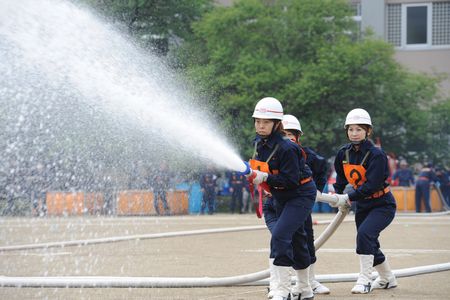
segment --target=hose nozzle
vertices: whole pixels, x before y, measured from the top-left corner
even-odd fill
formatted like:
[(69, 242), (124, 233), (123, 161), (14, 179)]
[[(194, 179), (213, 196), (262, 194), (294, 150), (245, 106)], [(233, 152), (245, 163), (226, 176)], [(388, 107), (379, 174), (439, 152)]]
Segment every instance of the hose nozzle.
[(244, 161), (243, 162), (246, 168), (244, 171), (240, 172), (239, 173), (245, 176), (247, 176), (251, 174), (252, 170), (250, 167), (250, 164), (248, 162)]

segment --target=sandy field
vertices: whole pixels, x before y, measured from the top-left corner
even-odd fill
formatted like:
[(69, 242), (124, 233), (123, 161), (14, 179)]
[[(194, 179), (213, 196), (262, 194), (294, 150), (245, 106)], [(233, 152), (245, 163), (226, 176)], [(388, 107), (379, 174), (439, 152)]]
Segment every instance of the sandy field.
[[(165, 237), (149, 239), (142, 238), (125, 241), (86, 245), (18, 250), (0, 251), (0, 264), (1, 276), (28, 278), (38, 276), (105, 276), (128, 277), (225, 277), (249, 274), (268, 269), (269, 233), (264, 227), (264, 221), (253, 215), (240, 215), (218, 214), (209, 216), (127, 217), (22, 218), (0, 218), (0, 247), (16, 245), (97, 239), (111, 237), (125, 237), (174, 232), (248, 226), (258, 226), (252, 230), (184, 236)], [(382, 249), (389, 259), (393, 269), (402, 269), (450, 262), (450, 215), (427, 216), (398, 214), (395, 220), (381, 235)], [(204, 299), (266, 299), (267, 286), (253, 284), (242, 286), (187, 288), (77, 288), (33, 287), (0, 287), (0, 299)], [(353, 295), (350, 292), (354, 282), (326, 282), (331, 291), (331, 295), (318, 295), (316, 299), (450, 299), (450, 271), (436, 273), (398, 278), (398, 288), (387, 290), (378, 290), (366, 295)], [(318, 275), (356, 273), (360, 270), (355, 252), (355, 226), (351, 214), (317, 253), (316, 271)], [(334, 214), (314, 214), (313, 219), (319, 221), (332, 220)], [(314, 225), (317, 238), (327, 225)]]

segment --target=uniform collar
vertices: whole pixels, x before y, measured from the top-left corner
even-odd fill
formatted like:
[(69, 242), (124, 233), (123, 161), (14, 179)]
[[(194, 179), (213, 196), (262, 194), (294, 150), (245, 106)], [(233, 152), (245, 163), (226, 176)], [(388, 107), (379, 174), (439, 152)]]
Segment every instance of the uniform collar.
[(279, 132), (274, 132), (267, 138), (262, 138), (261, 136), (257, 135), (256, 134), (255, 142), (258, 143), (262, 142), (262, 145), (266, 146), (271, 149), (274, 148), (277, 143), (283, 139), (283, 138)]
[[(364, 152), (369, 151), (367, 150), (373, 146), (372, 142), (368, 139), (364, 140), (359, 146), (359, 151)], [(354, 151), (356, 151), (355, 147), (356, 146), (351, 143), (350, 142), (349, 147), (350, 149)]]

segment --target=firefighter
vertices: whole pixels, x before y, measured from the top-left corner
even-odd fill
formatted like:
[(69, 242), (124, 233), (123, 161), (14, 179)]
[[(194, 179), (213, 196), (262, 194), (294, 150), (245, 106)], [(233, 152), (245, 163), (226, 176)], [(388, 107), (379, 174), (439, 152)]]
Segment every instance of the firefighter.
[[(301, 147), (306, 158), (306, 163), (310, 168), (312, 172), (314, 181), (321, 194), (326, 184), (327, 163), (325, 159), (316, 153), (310, 148), (301, 146), (300, 138), (303, 134), (299, 120), (294, 115), (284, 115), (282, 121), (285, 134), (292, 142), (296, 143)], [(315, 255), (314, 238), (311, 214), (310, 214), (305, 223), (305, 229), (307, 236), (308, 248), (311, 258), (311, 263), (309, 271), (309, 281), (314, 294), (329, 294), (330, 290), (315, 279), (314, 265), (317, 259)], [(264, 208), (264, 215), (266, 224), (270, 231), (276, 221), (275, 209), (274, 209), (272, 201), (266, 201)], [(275, 275), (272, 271), (273, 265), (273, 259), (269, 259), (269, 264), (271, 272), (268, 298), (271, 299), (273, 296), (273, 287), (275, 280)], [(293, 293), (295, 294), (297, 290), (297, 284), (293, 289)]]
[[(369, 139), (373, 129), (370, 115), (366, 110), (359, 108), (350, 111), (346, 118), (344, 126), (349, 143), (340, 148), (336, 156), (334, 164), (337, 175), (334, 187), (337, 193), (342, 194), (348, 183), (354, 188), (347, 194), (337, 196), (346, 201), (356, 202), (355, 220), (357, 229), (356, 248), (360, 263), (360, 272), (356, 283), (351, 292), (355, 294), (365, 294), (374, 289), (387, 288), (393, 288), (397, 286), (397, 281), (383, 253), (380, 249), (379, 235), (394, 219), (396, 208), (396, 203), (388, 184), (389, 170), (387, 156), (381, 148), (375, 146)], [(374, 282), (371, 282), (371, 270), (373, 266), (378, 271), (379, 275)]]
[(283, 117), (283, 109), (281, 103), (276, 99), (269, 96), (260, 100), (257, 104), (253, 114), (256, 136), (254, 146), (256, 150), (249, 165), (259, 164), (258, 168), (263, 171), (255, 170), (253, 184), (266, 184), (274, 198), (267, 200), (272, 202), (275, 212), (276, 221), (271, 228), (271, 246), (270, 257), (274, 259), (272, 269), (276, 281), (273, 286), (273, 300), (280, 300), (287, 299), (290, 294), (291, 283), (290, 276), (290, 269), (294, 268), (299, 279), (297, 293), (292, 295), (292, 299), (313, 299), (314, 295), (309, 282), (309, 267), (311, 262), (304, 225), (312, 210), (316, 196), (317, 189), (311, 175), (311, 171), (307, 165), (301, 149), (297, 144), (284, 137), (282, 121)]
[[(313, 179), (317, 187), (318, 191), (323, 192), (327, 180), (326, 176), (327, 172), (327, 163), (325, 159), (309, 147), (304, 147), (301, 145), (300, 138), (303, 134), (299, 120), (294, 115), (284, 115), (283, 120), (283, 126), (287, 137), (300, 146), (304, 150), (306, 157), (306, 164), (311, 168)], [(315, 294), (329, 294), (330, 290), (315, 279), (314, 265), (317, 259), (315, 253), (313, 227), (311, 213), (307, 219), (305, 225), (305, 230), (307, 234), (308, 243), (308, 247), (311, 257), (311, 263), (309, 273), (309, 278), (312, 289)]]

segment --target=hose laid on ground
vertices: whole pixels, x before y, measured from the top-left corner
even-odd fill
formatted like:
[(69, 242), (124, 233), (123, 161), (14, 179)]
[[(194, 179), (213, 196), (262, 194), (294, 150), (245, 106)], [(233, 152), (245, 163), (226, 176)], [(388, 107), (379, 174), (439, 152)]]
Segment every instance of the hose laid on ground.
[(437, 192), (439, 198), (443, 207), (445, 210), (446, 211), (450, 211), (450, 208), (445, 199), (439, 186), (435, 185), (433, 185), (433, 187)]
[[(184, 231), (160, 233), (136, 235), (122, 236), (111, 237), (92, 239), (78, 240), (54, 242), (40, 243), (17, 245), (4, 246), (0, 247), (0, 252), (6, 251), (29, 250), (33, 249), (62, 248), (72, 246), (84, 246), (96, 244), (110, 243), (134, 240), (141, 240), (173, 237), (197, 235), (216, 233), (235, 232), (243, 231), (262, 230), (268, 228), (264, 225), (257, 225), (253, 226), (231, 227), (226, 228), (193, 230), (189, 231)], [(342, 222), (346, 215), (339, 214), (331, 221), (326, 220), (313, 222), (316, 224), (321, 224), (321, 225), (330, 223), (326, 230), (333, 225), (331, 224), (336, 223), (337, 216), (343, 219), (340, 220), (338, 225), (334, 225), (332, 226), (337, 226)], [(322, 234), (318, 239), (318, 240), (322, 238)]]
[[(230, 277), (218, 278), (201, 277), (187, 278), (141, 277), (113, 277), (87, 276), (47, 277), (12, 277), (0, 276), (0, 287), (20, 287), (63, 288), (166, 288), (227, 286), (238, 285), (267, 285), (268, 281), (257, 281), (254, 279), (267, 275), (265, 271), (246, 275)], [(393, 272), (397, 278), (413, 276), (450, 270), (450, 263), (439, 264), (424, 266), (395, 270)], [(358, 278), (358, 273), (350, 273), (348, 274), (338, 274), (318, 275), (317, 278), (320, 282), (341, 282), (354, 281)], [(375, 272), (372, 275), (374, 279), (378, 274)]]
[[(408, 277), (426, 274), (438, 272), (449, 271), (450, 269), (450, 262), (445, 263), (430, 265), (401, 269), (395, 270), (391, 270), (397, 278)], [(334, 274), (316, 275), (317, 281), (325, 283), (348, 282), (353, 282), (358, 279), (359, 273), (343, 273), (341, 274)], [(246, 284), (244, 285), (268, 285), (269, 283), (268, 279), (264, 279), (254, 283)], [(376, 271), (371, 274), (372, 279), (374, 279), (379, 275)], [(295, 283), (296, 279), (295, 277), (292, 277), (292, 282)]]
[[(215, 278), (205, 277), (183, 278), (177, 277), (173, 278), (153, 277), (110, 277), (82, 276), (75, 277), (71, 276), (63, 277), (12, 277), (0, 276), (0, 286), (5, 287), (63, 287), (120, 288), (128, 288), (132, 287), (151, 288), (190, 287), (203, 287), (220, 286), (243, 285), (256, 285), (267, 284), (267, 280), (262, 280), (269, 277), (269, 269), (264, 271), (243, 275), (228, 277)], [(450, 270), (450, 262), (441, 264), (402, 269), (393, 271), (397, 277), (404, 277)], [(348, 212), (348, 208), (338, 212), (333, 220), (316, 241), (315, 244), (318, 250), (342, 222)], [(352, 273), (350, 274), (340, 274), (318, 275), (317, 279), (323, 282), (330, 282), (353, 281), (357, 279), (358, 273)], [(265, 226), (255, 226), (255, 229), (260, 229)], [(183, 232), (187, 235), (192, 235), (192, 232)], [(173, 237), (175, 233), (170, 233)], [(248, 230), (249, 226), (244, 228)], [(372, 276), (376, 276), (375, 272)]]
[(148, 234), (137, 235), (121, 236), (92, 239), (55, 242), (41, 243), (5, 246), (0, 247), (0, 252), (4, 251), (27, 250), (32, 249), (49, 248), (73, 246), (83, 246), (95, 244), (99, 244), (135, 240), (139, 240), (163, 238), (207, 234), (216, 233), (235, 232), (242, 231), (259, 230), (266, 229), (266, 225), (258, 225), (254, 226), (234, 227), (225, 228), (211, 229), (184, 231), (172, 232)]

